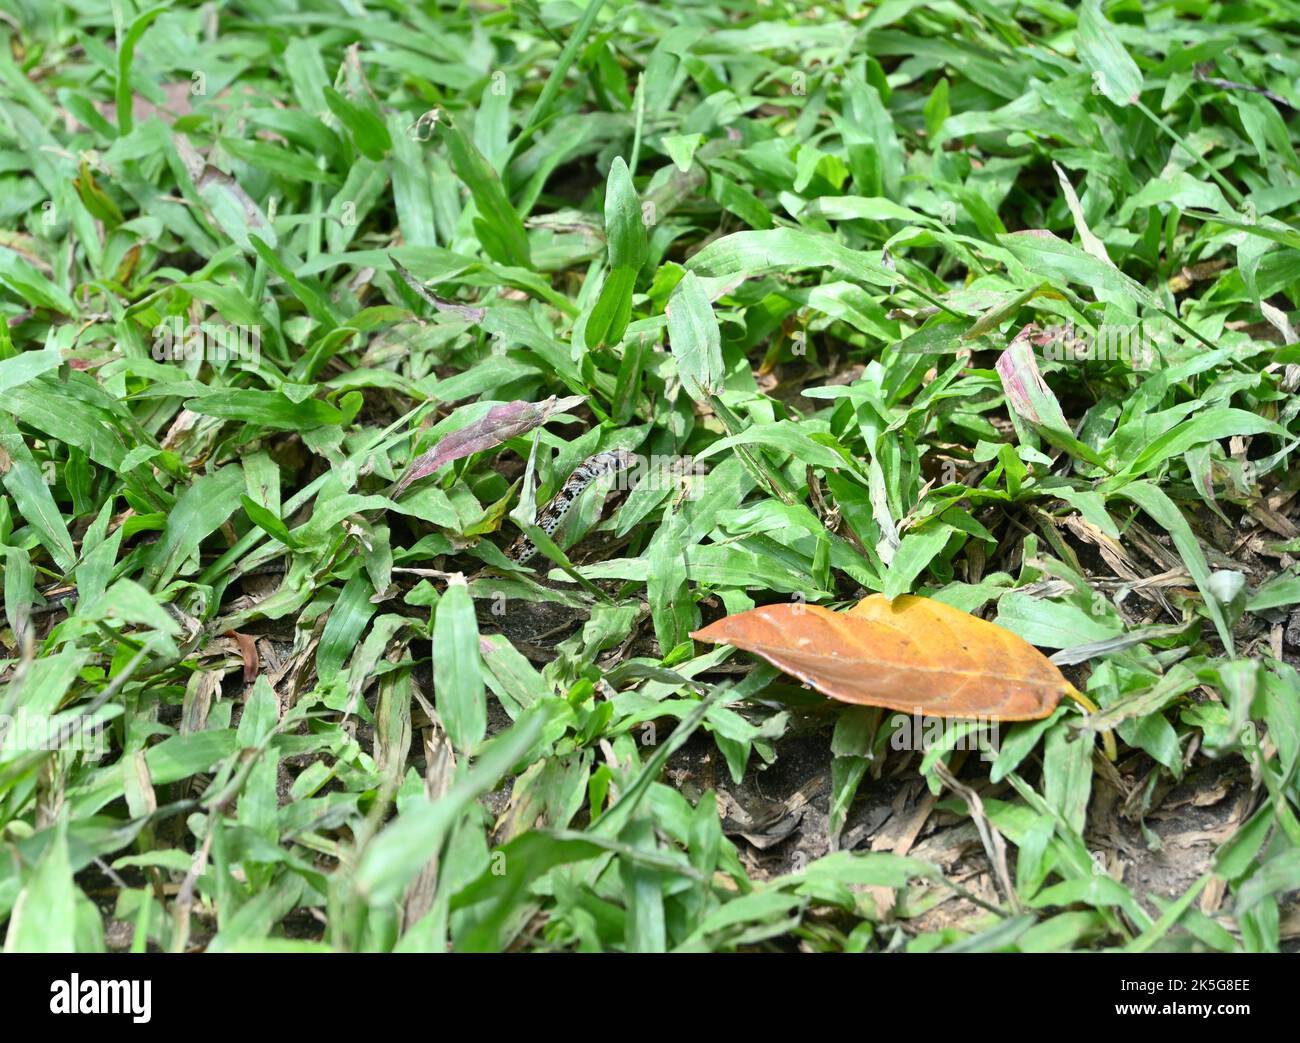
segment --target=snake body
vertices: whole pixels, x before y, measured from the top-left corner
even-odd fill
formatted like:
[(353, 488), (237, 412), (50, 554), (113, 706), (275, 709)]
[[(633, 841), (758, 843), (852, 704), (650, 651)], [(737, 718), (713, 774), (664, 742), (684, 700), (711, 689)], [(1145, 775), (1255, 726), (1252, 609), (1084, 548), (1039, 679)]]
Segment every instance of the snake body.
[[(572, 506), (591, 483), (603, 475), (628, 468), (635, 464), (636, 456), (629, 451), (621, 449), (602, 452), (589, 457), (575, 468), (556, 495), (549, 500), (537, 515), (537, 524), (548, 536), (552, 536)], [(75, 588), (45, 594), (47, 603), (33, 608), (30, 614), (37, 616), (68, 608), (77, 600), (77, 592)], [(525, 564), (537, 553), (537, 547), (525, 534), (521, 534), (507, 550), (507, 557), (519, 564)], [(254, 575), (285, 571), (285, 563), (277, 562), (248, 570), (244, 575)]]
[[(629, 467), (636, 461), (633, 453), (620, 449), (598, 453), (586, 459), (571, 473), (555, 496), (537, 514), (536, 524), (549, 536), (554, 533), (572, 506), (587, 487), (600, 476)], [(537, 547), (526, 534), (521, 534), (507, 550), (507, 556), (516, 563), (523, 564), (530, 560), (537, 552)]]

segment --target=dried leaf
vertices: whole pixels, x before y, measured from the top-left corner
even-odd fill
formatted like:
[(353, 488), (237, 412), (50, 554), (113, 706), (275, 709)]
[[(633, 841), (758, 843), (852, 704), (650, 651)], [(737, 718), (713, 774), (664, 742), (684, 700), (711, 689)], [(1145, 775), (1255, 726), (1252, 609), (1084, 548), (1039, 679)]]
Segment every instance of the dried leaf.
[(278, 239), (273, 226), (259, 205), (233, 176), (213, 165), (191, 144), (186, 136), (178, 133), (172, 136), (174, 146), (198, 193), (218, 225), (245, 251), (252, 252), (250, 234), (255, 234), (271, 247), (277, 246)]
[(1068, 681), (1042, 653), (1006, 629), (931, 599), (905, 595), (892, 600), (878, 593), (864, 599), (847, 612), (837, 613), (818, 606), (791, 604), (766, 606), (729, 616), (691, 635), (710, 643), (728, 643), (757, 654), (830, 697), (845, 702), (933, 716), (1015, 721), (1044, 718), (1054, 711), (1062, 695), (1074, 691)]
[(240, 652), (243, 668), (243, 680), (245, 684), (251, 684), (256, 679), (260, 666), (260, 658), (256, 648), (255, 638), (250, 635), (234, 630), (226, 631), (228, 636), (234, 640)]
[(996, 367), (1010, 408), (1014, 414), (1029, 423), (1049, 443), (1090, 463), (1102, 465), (1101, 456), (1074, 436), (1057, 400), (1043, 378), (1032, 349), (1032, 337), (1039, 332), (1032, 324), (1023, 328), (997, 360)]
[(400, 264), (390, 253), (388, 257), (398, 275), (414, 292), (438, 311), (454, 315), (473, 323), (481, 323), (487, 313), (485, 308), (464, 305), (438, 297), (425, 288), (423, 284)]
[(1059, 406), (1042, 376), (1031, 348), (1030, 335), (1037, 329), (1026, 326), (997, 360), (996, 366), (1009, 404), (1016, 414), (1033, 424), (1065, 427), (1066, 423)]
[(1081, 244), (1087, 253), (1108, 265), (1115, 266), (1109, 257), (1104, 244), (1089, 228), (1078, 196), (1061, 166), (1053, 161), (1053, 167), (1057, 175), (1069, 209), (1080, 237)]
[(560, 400), (553, 396), (540, 403), (514, 401), (494, 406), (482, 419), (444, 437), (431, 449), (419, 457), (398, 483), (394, 491), (395, 498), (413, 482), (434, 473), (445, 464), (477, 452), (495, 447), (507, 439), (526, 432), (542, 424), (553, 415), (575, 407), (586, 400), (581, 396), (571, 396)]

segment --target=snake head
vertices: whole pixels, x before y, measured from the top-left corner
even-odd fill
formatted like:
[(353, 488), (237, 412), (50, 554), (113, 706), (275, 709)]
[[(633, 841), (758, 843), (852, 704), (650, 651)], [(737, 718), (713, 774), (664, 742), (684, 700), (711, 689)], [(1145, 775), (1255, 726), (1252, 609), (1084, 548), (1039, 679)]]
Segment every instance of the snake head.
[(580, 467), (579, 471), (585, 470), (592, 479), (601, 475), (634, 467), (638, 461), (636, 454), (626, 449), (616, 449), (597, 454)]

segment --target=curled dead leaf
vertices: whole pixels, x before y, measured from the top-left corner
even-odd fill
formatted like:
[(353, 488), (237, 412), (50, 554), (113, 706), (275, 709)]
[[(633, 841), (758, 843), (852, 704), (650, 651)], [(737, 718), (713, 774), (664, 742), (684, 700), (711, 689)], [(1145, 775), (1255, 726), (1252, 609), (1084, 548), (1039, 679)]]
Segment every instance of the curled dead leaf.
[(475, 453), (496, 447), (509, 438), (526, 432), (548, 421), (551, 417), (573, 408), (586, 400), (581, 396), (572, 396), (561, 399), (552, 396), (542, 402), (512, 401), (493, 406), (481, 419), (445, 436), (431, 449), (414, 461), (395, 485), (393, 497), (399, 496), (412, 482), (434, 473), (445, 464)]
[(727, 617), (691, 634), (700, 641), (729, 644), (754, 653), (835, 700), (904, 712), (945, 717), (1014, 721), (1040, 719), (1051, 714), (1064, 694), (1079, 698), (1067, 679), (1041, 652), (1010, 631), (937, 601), (905, 594), (891, 601), (876, 593), (844, 613), (804, 604), (769, 605)]
[(240, 652), (243, 668), (243, 680), (245, 684), (251, 684), (256, 680), (260, 666), (260, 657), (257, 650), (255, 638), (250, 635), (233, 630), (228, 630), (225, 635), (234, 640)]

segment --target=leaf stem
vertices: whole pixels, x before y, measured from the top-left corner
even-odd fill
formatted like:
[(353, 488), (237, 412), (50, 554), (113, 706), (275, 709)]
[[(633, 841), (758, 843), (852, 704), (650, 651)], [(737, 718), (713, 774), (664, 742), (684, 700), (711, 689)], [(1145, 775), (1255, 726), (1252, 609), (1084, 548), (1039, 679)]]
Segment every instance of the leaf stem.
[[(1068, 686), (1065, 694), (1078, 703), (1088, 714), (1096, 714), (1100, 712), (1099, 707), (1091, 700), (1072, 686)], [(1100, 730), (1103, 746), (1107, 759), (1113, 763), (1117, 760), (1117, 747), (1112, 729), (1107, 728)]]

